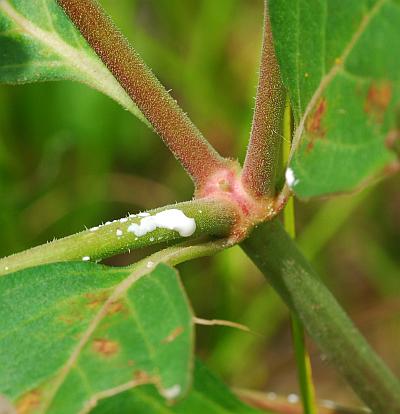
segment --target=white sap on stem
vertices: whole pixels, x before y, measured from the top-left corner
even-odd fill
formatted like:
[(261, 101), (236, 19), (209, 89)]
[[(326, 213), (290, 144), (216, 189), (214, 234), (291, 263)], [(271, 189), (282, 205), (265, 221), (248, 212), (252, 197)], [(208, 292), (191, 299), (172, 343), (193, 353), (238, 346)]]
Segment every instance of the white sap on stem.
[(181, 237), (189, 237), (196, 231), (196, 223), (194, 219), (187, 217), (180, 209), (170, 209), (157, 213), (152, 216), (149, 215), (142, 218), (139, 224), (133, 223), (128, 228), (128, 232), (134, 233), (138, 237), (140, 237), (159, 228), (177, 231)]

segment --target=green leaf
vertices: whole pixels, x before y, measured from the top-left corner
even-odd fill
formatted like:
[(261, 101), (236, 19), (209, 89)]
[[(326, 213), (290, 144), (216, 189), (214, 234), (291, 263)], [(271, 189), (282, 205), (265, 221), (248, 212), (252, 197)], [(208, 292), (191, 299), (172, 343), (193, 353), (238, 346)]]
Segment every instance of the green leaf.
[(20, 0), (0, 0), (0, 83), (20, 84), (39, 81), (70, 80), (81, 82), (108, 95), (147, 124), (147, 121), (131, 99), (96, 55), (60, 8), (55, 0), (38, 0), (34, 1)]
[(91, 412), (94, 414), (158, 414), (163, 413), (191, 414), (256, 414), (262, 412), (247, 406), (241, 402), (230, 392), (228, 388), (215, 378), (203, 364), (196, 362), (194, 385), (191, 391), (185, 399), (173, 406), (167, 405), (157, 393), (153, 386), (142, 386), (107, 399), (100, 402), (98, 406)]
[(308, 197), (353, 190), (384, 171), (385, 167), (395, 160), (394, 141), (398, 141), (400, 136), (400, 72), (398, 66), (400, 55), (400, 2), (396, 0), (350, 0), (339, 6), (336, 0), (291, 0), (287, 1), (271, 0), (269, 4), (275, 45), (283, 79), (289, 93), (294, 114), (296, 127), (293, 141), (291, 167), (293, 173), (288, 182), (299, 197)]
[(143, 383), (153, 383), (166, 398), (175, 399), (185, 394), (191, 385), (191, 376), (193, 345), (193, 316), (176, 272), (166, 265), (160, 264), (152, 271), (148, 270), (149, 262), (139, 262), (134, 271), (125, 269), (110, 268), (90, 263), (75, 263), (53, 264), (25, 270), (0, 278), (0, 392), (16, 404), (21, 412), (28, 408), (36, 413), (52, 413), (56, 414), (86, 412), (106, 390), (127, 385), (131, 387)]

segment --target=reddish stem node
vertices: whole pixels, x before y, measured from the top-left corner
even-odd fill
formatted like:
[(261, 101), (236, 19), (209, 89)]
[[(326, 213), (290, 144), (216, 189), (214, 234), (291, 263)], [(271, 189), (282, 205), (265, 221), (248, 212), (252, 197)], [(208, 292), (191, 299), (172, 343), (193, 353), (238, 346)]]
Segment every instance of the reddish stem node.
[(221, 204), (228, 202), (233, 206), (237, 214), (237, 220), (231, 231), (231, 240), (236, 243), (240, 241), (246, 237), (251, 229), (258, 223), (270, 219), (276, 215), (274, 208), (274, 199), (267, 197), (254, 197), (243, 185), (240, 174), (240, 165), (237, 163), (228, 168), (220, 169), (212, 175), (201, 189), (196, 192), (196, 197), (217, 200), (221, 200)]

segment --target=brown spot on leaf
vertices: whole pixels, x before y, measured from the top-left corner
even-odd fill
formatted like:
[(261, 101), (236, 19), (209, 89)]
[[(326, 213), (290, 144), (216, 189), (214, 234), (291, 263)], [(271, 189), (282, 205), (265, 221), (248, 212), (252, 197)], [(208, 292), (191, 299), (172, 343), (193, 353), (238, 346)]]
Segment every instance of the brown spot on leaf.
[(385, 140), (385, 144), (388, 149), (392, 150), (398, 154), (400, 157), (400, 129), (395, 129), (390, 131), (387, 135)]
[(139, 370), (134, 372), (134, 380), (139, 382), (146, 383), (144, 382), (149, 382), (151, 381), (151, 377), (144, 371)]
[(94, 339), (92, 347), (94, 351), (103, 355), (104, 356), (108, 357), (113, 355), (118, 352), (119, 348), (119, 344), (117, 342), (105, 339)]
[(33, 412), (40, 404), (40, 394), (38, 391), (34, 390), (26, 394), (20, 398), (16, 405), (17, 413), (20, 414), (27, 414)]
[(183, 327), (179, 326), (180, 327), (175, 328), (167, 337), (162, 340), (162, 343), (169, 343), (175, 340), (179, 335), (183, 333), (184, 330)]
[(113, 314), (121, 312), (124, 308), (124, 307), (123, 303), (119, 302), (112, 302), (108, 307), (108, 314), (112, 315)]
[(67, 325), (72, 325), (78, 322), (79, 320), (79, 319), (71, 315), (61, 315), (58, 319)]
[(400, 161), (396, 160), (395, 160), (384, 167), (383, 171), (383, 175), (384, 177), (389, 176), (396, 174), (400, 172)]
[(309, 151), (313, 149), (315, 139), (322, 138), (325, 136), (326, 132), (325, 128), (323, 126), (323, 118), (326, 112), (327, 106), (327, 102), (325, 98), (321, 98), (316, 106), (314, 110), (307, 119), (306, 126), (306, 130), (311, 136), (310, 142), (308, 143), (307, 148)]
[(108, 299), (109, 295), (109, 292), (105, 291), (101, 291), (103, 292), (95, 293), (88, 293), (84, 296), (87, 300), (87, 304), (86, 306), (90, 309), (95, 309), (99, 307), (104, 304), (104, 302)]
[(382, 123), (383, 121), (385, 112), (391, 100), (392, 94), (392, 88), (390, 82), (383, 82), (381, 83), (372, 83), (368, 91), (364, 107), (365, 112), (377, 123)]

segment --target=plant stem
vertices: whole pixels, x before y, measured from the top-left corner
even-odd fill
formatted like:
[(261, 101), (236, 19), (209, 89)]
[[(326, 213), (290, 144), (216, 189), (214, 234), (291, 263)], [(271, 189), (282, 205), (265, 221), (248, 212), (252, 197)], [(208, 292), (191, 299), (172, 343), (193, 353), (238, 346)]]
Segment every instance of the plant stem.
[(282, 121), (285, 103), (285, 94), (275, 53), (268, 11), (267, 0), (265, 0), (264, 13), (264, 29), (260, 68), (260, 72), (250, 140), (243, 169), (242, 178), (244, 186), (257, 196), (275, 196), (275, 178), (280, 150)]
[(310, 358), (305, 345), (305, 340), (304, 329), (302, 324), (295, 314), (291, 314), (291, 326), (296, 362), (302, 403), (304, 414), (316, 414), (315, 389), (313, 382)]
[(198, 187), (215, 171), (228, 165), (232, 162), (222, 158), (211, 146), (162, 85), (122, 34), (116, 27), (108, 15), (103, 10), (96, 0), (58, 0), (58, 2), (87, 41), (118, 81), (164, 141), (192, 178)]
[(318, 277), (290, 237), (284, 230), (278, 220), (273, 220), (262, 224), (252, 232), (249, 238), (242, 243), (243, 249), (261, 270), (289, 307), (301, 320), (308, 332), (320, 349), (337, 369), (342, 373), (357, 394), (375, 413), (394, 414), (400, 414), (400, 384), (378, 355), (373, 351), (363, 336), (353, 324), (335, 299)]
[[(306, 348), (305, 342), (304, 329), (301, 322), (293, 312), (291, 315), (291, 326), (296, 363), (297, 367), (300, 390), (304, 414), (316, 414), (315, 390), (312, 377), (312, 372), (310, 358)], [(283, 147), (283, 165), (286, 166), (289, 158), (292, 134), (291, 127), (291, 111), (289, 98), (287, 98), (285, 107), (283, 133), (284, 140)], [(294, 240), (296, 236), (295, 220), (294, 199), (290, 197), (283, 212), (283, 217), (284, 227), (289, 236)]]
[[(42, 264), (62, 261), (87, 260), (96, 261), (137, 248), (158, 244), (175, 244), (185, 239), (176, 231), (163, 228), (158, 228), (139, 237), (127, 230), (132, 223), (139, 224), (144, 217), (131, 215), (126, 217), (55, 241), (0, 259), (0, 276), (26, 268)], [(196, 229), (190, 240), (203, 236), (220, 237), (227, 237), (236, 221), (236, 211), (228, 202), (201, 199), (152, 210), (148, 213), (152, 214), (171, 209), (180, 209), (187, 217), (195, 219)]]

